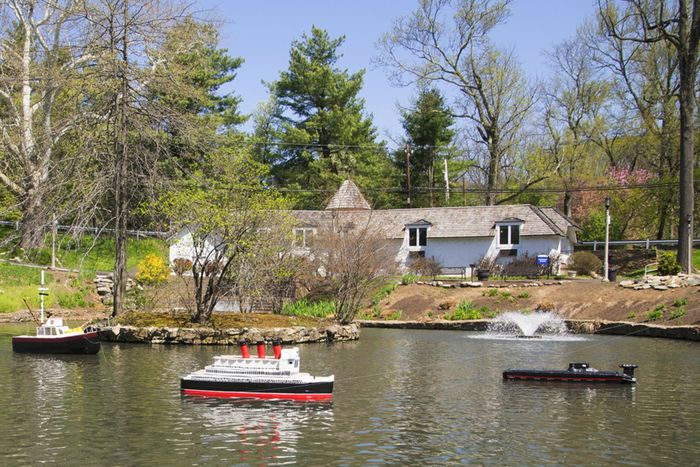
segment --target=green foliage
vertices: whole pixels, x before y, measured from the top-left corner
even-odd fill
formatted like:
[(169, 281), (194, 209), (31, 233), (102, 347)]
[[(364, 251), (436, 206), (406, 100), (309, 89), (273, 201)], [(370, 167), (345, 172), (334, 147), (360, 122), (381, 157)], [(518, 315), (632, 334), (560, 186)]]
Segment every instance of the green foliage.
[(578, 274), (583, 275), (587, 275), (593, 272), (599, 271), (602, 266), (601, 260), (591, 252), (584, 251), (580, 251), (574, 253), (569, 260), (568, 267), (573, 270)]
[(482, 292), (482, 296), (489, 297), (497, 297), (499, 293), (498, 289), (492, 288), (490, 288), (485, 291)]
[(676, 309), (672, 310), (670, 317), (671, 320), (680, 318), (686, 315), (686, 310), (684, 306), (680, 306)]
[[(11, 286), (25, 285), (39, 287), (41, 280), (41, 269), (21, 266), (2, 262), (0, 262), (0, 288)], [(48, 284), (54, 281), (53, 275), (47, 271), (45, 274), (45, 282)]]
[(372, 299), (372, 305), (377, 305), (382, 300), (387, 297), (396, 289), (397, 285), (396, 283), (392, 283), (382, 286)]
[(520, 292), (517, 296), (518, 299), (526, 299), (530, 297), (530, 294), (527, 292)]
[[(27, 309), (23, 299), (28, 301), (30, 307), (36, 312), (40, 305), (40, 298), (38, 294), (38, 288), (41, 282), (41, 269), (10, 264), (0, 262), (0, 313), (14, 312)], [(96, 305), (87, 299), (92, 291), (91, 282), (87, 284), (79, 277), (74, 277), (66, 284), (57, 281), (53, 274), (46, 272), (45, 277), (45, 284), (49, 289), (49, 294), (45, 299), (45, 306), (49, 308), (57, 306), (70, 309), (78, 308), (82, 309), (94, 307)]]
[(399, 310), (397, 310), (393, 312), (388, 316), (387, 315), (387, 320), (399, 320), (401, 317), (401, 311)]
[(88, 308), (93, 305), (92, 302), (88, 302), (84, 293), (80, 291), (60, 291), (56, 293), (56, 299), (58, 304), (61, 308), (70, 309), (81, 309)]
[(169, 269), (165, 261), (161, 257), (154, 254), (148, 254), (137, 266), (136, 280), (144, 284), (151, 285), (157, 285), (167, 281), (169, 274)]
[(687, 305), (688, 301), (686, 298), (681, 298), (683, 299), (678, 299), (673, 302), (672, 305), (675, 307), (680, 307), (686, 305)]
[(51, 250), (46, 247), (41, 248), (28, 249), (25, 255), (28, 261), (34, 264), (47, 266), (51, 264)]
[(462, 300), (457, 307), (453, 313), (445, 315), (445, 319), (452, 320), (470, 320), (483, 319), (485, 313), (488, 313), (488, 307), (475, 308), (474, 303), (468, 300)]
[(665, 252), (660, 254), (658, 262), (658, 266), (657, 270), (659, 275), (676, 275), (681, 271), (681, 267), (677, 260), (675, 252)]
[(663, 315), (666, 310), (666, 309), (665, 305), (661, 304), (660, 304), (652, 310), (646, 313), (645, 317), (647, 321), (654, 321), (659, 320), (663, 318)]
[[(411, 109), (402, 111), (402, 125), (406, 132), (407, 138), (407, 143), (411, 145), (412, 150), (409, 162), (411, 177), (413, 186), (430, 187), (442, 186), (442, 180), (444, 179), (442, 158), (450, 158), (450, 153), (445, 151), (445, 147), (450, 145), (455, 133), (453, 129), (454, 119), (450, 110), (439, 90), (432, 88), (420, 88), (418, 97), (414, 101)], [(394, 164), (398, 171), (404, 173), (406, 169), (406, 154), (404, 149), (399, 149), (394, 154)], [(414, 206), (419, 207), (430, 206), (429, 197), (415, 194), (411, 197), (415, 198)], [(407, 180), (404, 176), (400, 180), (403, 188), (407, 190)]]
[(409, 285), (415, 283), (418, 279), (419, 276), (417, 274), (408, 272), (410, 273), (408, 273), (404, 274), (401, 279), (401, 284), (404, 285)]
[(630, 312), (626, 317), (626, 319), (631, 320), (635, 319), (636, 317), (636, 313), (634, 312)]
[(305, 299), (301, 299), (294, 302), (287, 303), (283, 306), (281, 314), (285, 315), (324, 318), (331, 316), (335, 313), (335, 302), (323, 300), (315, 302), (309, 302)]
[[(71, 269), (80, 269), (84, 271), (110, 271), (114, 269), (114, 263), (115, 241), (113, 237), (104, 235), (96, 238), (90, 235), (85, 235), (79, 238), (60, 237), (59, 248), (57, 255), (59, 264), (63, 267)], [(167, 257), (168, 245), (165, 241), (154, 238), (131, 238), (127, 243), (127, 268), (133, 268), (149, 254), (154, 254), (163, 258)]]
[[(273, 179), (287, 188), (303, 189), (336, 190), (345, 178), (350, 177), (366, 192), (375, 208), (385, 204), (389, 195), (376, 189), (386, 187), (394, 172), (384, 146), (375, 142), (376, 136), (371, 119), (365, 116), (363, 99), (358, 97), (363, 85), (364, 69), (354, 73), (338, 68), (339, 50), (345, 41), (344, 37), (332, 39), (325, 30), (313, 26), (310, 35), (304, 34), (292, 43), (288, 68), (280, 73), (278, 80), (270, 85), (270, 91), (274, 98), (265, 115), (256, 120), (256, 138), (262, 141), (256, 149), (255, 159), (270, 165)], [(328, 201), (324, 192), (298, 191), (290, 201), (298, 208), (318, 209)], [(263, 144), (272, 141), (275, 145)]]

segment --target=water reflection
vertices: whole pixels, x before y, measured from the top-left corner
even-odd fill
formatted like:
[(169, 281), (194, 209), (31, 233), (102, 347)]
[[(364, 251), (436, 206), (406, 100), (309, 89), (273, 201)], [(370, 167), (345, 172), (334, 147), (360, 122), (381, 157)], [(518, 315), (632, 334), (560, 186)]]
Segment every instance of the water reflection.
[(312, 425), (322, 429), (329, 429), (334, 422), (332, 402), (319, 402), (269, 401), (203, 398), (182, 395), (183, 412), (189, 413), (193, 424), (204, 427), (206, 434), (200, 439), (204, 445), (223, 445), (238, 454), (240, 462), (256, 464), (275, 465), (298, 462), (299, 443), (305, 427)]
[[(461, 463), (511, 465), (575, 464), (695, 465), (700, 454), (696, 433), (700, 433), (700, 344), (659, 339), (601, 336), (586, 336), (587, 341), (505, 340), (470, 338), (482, 334), (453, 331), (383, 330), (363, 329), (360, 342), (300, 346), (304, 370), (314, 374), (335, 374), (334, 400), (330, 404), (182, 397), (178, 378), (210, 363), (215, 355), (235, 353), (236, 347), (105, 344), (97, 356), (50, 357), (12, 354), (9, 336), (23, 331), (5, 333), (0, 329), (0, 426), (6, 427), (0, 440), (3, 465), (185, 465), (365, 465), (379, 463), (398, 465), (453, 465)], [(587, 361), (597, 368), (610, 369), (623, 362), (638, 363), (637, 385), (591, 385), (502, 381), (502, 371), (507, 368), (566, 368), (571, 361)]]

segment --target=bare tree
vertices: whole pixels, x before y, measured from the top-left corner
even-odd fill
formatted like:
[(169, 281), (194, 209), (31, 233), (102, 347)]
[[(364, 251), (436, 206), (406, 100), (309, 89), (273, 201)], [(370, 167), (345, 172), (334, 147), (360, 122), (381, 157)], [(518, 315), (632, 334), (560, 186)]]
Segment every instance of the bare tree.
[(341, 323), (348, 323), (353, 320), (361, 305), (371, 291), (375, 288), (388, 276), (392, 275), (396, 269), (395, 252), (383, 228), (374, 221), (371, 215), (336, 212), (332, 225), (319, 231), (315, 238), (312, 250), (315, 265), (320, 274), (320, 279), (327, 292), (334, 297), (336, 305), (336, 319)]
[[(624, 40), (620, 36), (633, 34), (643, 28), (636, 17), (629, 20), (623, 26), (628, 29), (617, 36), (608, 34), (604, 18), (600, 18), (600, 31), (589, 39), (595, 62), (613, 75), (618, 97), (616, 111), (621, 114), (619, 119), (628, 132), (637, 132), (647, 140), (648, 144), (638, 145), (636, 151), (628, 151), (621, 155), (619, 149), (613, 157), (607, 136), (615, 137), (614, 128), (599, 134), (600, 139), (594, 137), (594, 142), (601, 145), (611, 156), (611, 165), (617, 165), (623, 157), (630, 169), (643, 162), (661, 181), (676, 176), (679, 170), (679, 130), (678, 97), (679, 90), (678, 57), (673, 46), (665, 41), (647, 43)], [(664, 238), (675, 208), (674, 198), (676, 194), (674, 189), (664, 189), (654, 194), (658, 199), (655, 216), (657, 240)]]
[[(22, 218), (20, 226), (20, 248), (43, 247), (45, 227), (62, 208), (75, 213), (86, 196), (76, 195), (77, 187), (68, 180), (79, 168), (84, 162), (74, 156), (80, 141), (75, 138), (61, 147), (62, 143), (71, 138), (71, 133), (91, 118), (91, 113), (84, 108), (85, 91), (75, 83), (80, 80), (86, 65), (93, 57), (86, 51), (85, 24), (78, 14), (79, 1), (69, 0), (46, 1), (34, 0), (9, 0), (0, 2), (0, 140), (5, 148), (0, 152), (0, 181), (19, 201)], [(60, 202), (58, 192), (64, 198), (73, 198), (71, 207)]]
[[(608, 34), (619, 40), (635, 43), (650, 43), (665, 42), (673, 47), (678, 58), (680, 127), (679, 237), (678, 259), (686, 272), (692, 271), (692, 245), (688, 239), (692, 239), (693, 227), (694, 199), (694, 177), (695, 161), (694, 146), (696, 85), (698, 76), (698, 48), (700, 44), (700, 0), (627, 0), (621, 1), (599, 0), (599, 12)], [(630, 23), (641, 26), (635, 29), (627, 27)]]
[[(157, 204), (157, 209), (161, 210), (171, 222), (174, 229), (183, 233), (193, 250), (192, 266), (191, 270), (194, 284), (194, 309), (193, 322), (208, 323), (215, 307), (222, 296), (236, 291), (236, 281), (248, 279), (244, 274), (256, 252), (261, 251), (270, 238), (280, 238), (269, 233), (278, 225), (280, 229), (286, 224), (280, 211), (281, 200), (276, 192), (259, 184), (266, 174), (266, 168), (252, 160), (249, 154), (241, 148), (221, 150), (208, 156), (208, 169), (202, 178), (189, 180), (162, 195)], [(236, 270), (237, 265), (241, 268), (237, 276)]]
[(486, 189), (486, 204), (497, 203), (495, 190), (501, 181), (503, 166), (508, 156), (512, 156), (524, 121), (533, 104), (533, 92), (527, 83), (512, 53), (500, 50), (490, 43), (488, 35), (493, 28), (506, 20), (510, 0), (422, 0), (414, 13), (396, 20), (392, 31), (384, 35), (379, 44), (382, 54), (377, 61), (393, 71), (392, 78), (399, 84), (407, 85), (414, 81), (440, 84), (454, 91), (457, 97), (455, 117), (466, 119), (472, 126), (474, 139), (483, 150), (477, 157)]
[(586, 164), (595, 165), (595, 160), (591, 152), (595, 146), (590, 142), (600, 130), (600, 116), (609, 95), (610, 83), (598, 76), (587, 45), (582, 39), (584, 33), (582, 29), (574, 38), (565, 41), (554, 47), (548, 54), (553, 74), (549, 83), (543, 88), (544, 116), (543, 123), (550, 141), (546, 151), (551, 159), (553, 170), (564, 186), (564, 213), (570, 217), (574, 191), (573, 190), (580, 180)]
[[(186, 110), (178, 107), (176, 96), (186, 99), (194, 92), (179, 77), (182, 67), (169, 67), (177, 57), (163, 49), (169, 34), (179, 24), (188, 19), (186, 6), (146, 0), (97, 0), (84, 4), (83, 15), (89, 23), (90, 52), (96, 57), (88, 78), (92, 90), (90, 103), (95, 112), (103, 117), (91, 145), (92, 156), (100, 161), (108, 174), (109, 184), (103, 187), (108, 194), (103, 198), (110, 214), (109, 220), (114, 225), (116, 245), (115, 255), (113, 316), (120, 313), (126, 289), (127, 229), (132, 212), (141, 202), (154, 199), (163, 183), (159, 173), (163, 160), (170, 155), (169, 131), (176, 126), (181, 139), (185, 140), (188, 129), (195, 131), (196, 124)], [(183, 44), (180, 53), (186, 53), (193, 44)], [(159, 98), (164, 94), (169, 94), (170, 99)]]

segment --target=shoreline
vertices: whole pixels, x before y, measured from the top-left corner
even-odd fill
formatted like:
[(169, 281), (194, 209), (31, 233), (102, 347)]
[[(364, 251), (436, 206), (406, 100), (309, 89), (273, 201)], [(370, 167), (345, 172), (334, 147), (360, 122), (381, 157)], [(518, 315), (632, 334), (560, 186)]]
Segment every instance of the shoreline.
[[(622, 321), (612, 321), (596, 319), (563, 319), (570, 333), (577, 334), (601, 334), (608, 335), (650, 337), (695, 341), (700, 341), (700, 325), (688, 325), (670, 326)], [(407, 321), (373, 321), (365, 320), (356, 322), (362, 327), (373, 328), (402, 329), (454, 330), (485, 332), (491, 320), (487, 319), (480, 320), (467, 320), (461, 321), (457, 320)]]
[(359, 339), (360, 329), (358, 324), (352, 323), (348, 325), (331, 324), (327, 326), (317, 327), (310, 327), (298, 326), (279, 328), (255, 328), (251, 327), (239, 328), (218, 329), (201, 327), (195, 328), (160, 327), (113, 326), (105, 328), (100, 331), (100, 339), (105, 342), (177, 345), (237, 345), (239, 340), (246, 339), (250, 342), (280, 340), (284, 345), (306, 343), (326, 343), (338, 341), (350, 341)]

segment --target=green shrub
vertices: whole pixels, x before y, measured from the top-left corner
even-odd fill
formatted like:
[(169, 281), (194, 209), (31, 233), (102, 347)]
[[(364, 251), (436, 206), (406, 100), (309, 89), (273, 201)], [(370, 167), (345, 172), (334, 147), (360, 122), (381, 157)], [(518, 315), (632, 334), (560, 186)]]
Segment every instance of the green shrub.
[(310, 303), (305, 299), (301, 299), (294, 302), (285, 304), (282, 309), (281, 314), (295, 316), (303, 316), (321, 318), (325, 318), (335, 313), (335, 302), (322, 300), (316, 302)]
[(677, 261), (676, 256), (674, 252), (665, 252), (660, 255), (658, 262), (658, 266), (657, 270), (659, 275), (676, 275), (681, 271), (681, 267)]
[(498, 296), (498, 289), (492, 288), (491, 288), (487, 290), (483, 292), (482, 291), (482, 296), (489, 297), (494, 297)]
[(402, 285), (407, 285), (415, 283), (418, 279), (418, 275), (414, 273), (407, 273), (402, 276), (401, 281)]
[(678, 299), (674, 301), (672, 305), (675, 307), (681, 307), (685, 305), (687, 305), (688, 302), (687, 299), (683, 298), (684, 299)]
[(484, 313), (489, 311), (486, 307), (479, 308), (475, 308), (473, 302), (467, 300), (463, 300), (457, 307), (453, 313), (445, 315), (445, 318), (449, 320), (469, 320), (482, 319)]
[(645, 317), (647, 321), (655, 321), (663, 318), (663, 315), (665, 311), (665, 305), (661, 304), (654, 309), (646, 313)]
[(602, 266), (602, 262), (597, 256), (590, 252), (584, 251), (580, 251), (574, 253), (571, 257), (568, 264), (569, 269), (575, 270), (577, 274), (589, 275), (590, 273), (599, 271)]
[(386, 318), (389, 320), (399, 320), (401, 316), (401, 311), (399, 310), (397, 310), (393, 312)]
[(519, 299), (526, 299), (530, 297), (530, 294), (527, 292), (522, 292), (517, 295), (518, 300)]
[(631, 320), (635, 319), (636, 317), (636, 313), (634, 312), (630, 312), (626, 317), (626, 319)]
[(671, 312), (670, 319), (676, 319), (682, 317), (686, 315), (686, 311), (685, 307), (681, 306)]
[(60, 291), (56, 293), (56, 299), (58, 303), (61, 308), (70, 309), (75, 309), (88, 308), (93, 304), (86, 301), (85, 297), (82, 292), (78, 291), (74, 292), (66, 291)]

